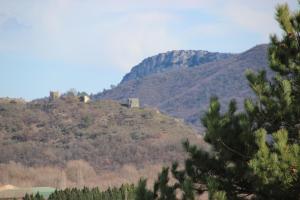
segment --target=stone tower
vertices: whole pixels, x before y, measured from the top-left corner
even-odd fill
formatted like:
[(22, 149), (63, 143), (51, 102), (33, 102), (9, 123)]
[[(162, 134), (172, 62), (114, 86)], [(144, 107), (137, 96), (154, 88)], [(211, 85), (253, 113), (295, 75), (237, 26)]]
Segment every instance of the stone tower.
[(60, 95), (58, 91), (50, 91), (50, 99), (51, 101), (56, 99), (60, 98)]
[(128, 107), (131, 108), (139, 108), (140, 107), (139, 100), (138, 98), (129, 98), (127, 102)]
[(80, 96), (79, 99), (81, 102), (86, 103), (90, 101), (90, 97), (86, 95), (82, 95), (84, 96)]

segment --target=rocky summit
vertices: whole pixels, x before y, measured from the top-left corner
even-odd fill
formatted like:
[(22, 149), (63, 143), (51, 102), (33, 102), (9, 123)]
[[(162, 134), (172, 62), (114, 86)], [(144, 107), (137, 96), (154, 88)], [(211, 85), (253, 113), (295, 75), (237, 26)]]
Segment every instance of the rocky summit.
[(145, 59), (139, 64), (133, 67), (129, 73), (125, 75), (121, 83), (131, 80), (137, 80), (152, 74), (160, 73), (168, 71), (172, 69), (179, 69), (193, 67), (203, 64), (215, 61), (220, 60), (233, 56), (233, 54), (225, 53), (218, 53), (199, 50), (175, 50), (164, 53), (161, 53), (155, 56), (150, 57)]

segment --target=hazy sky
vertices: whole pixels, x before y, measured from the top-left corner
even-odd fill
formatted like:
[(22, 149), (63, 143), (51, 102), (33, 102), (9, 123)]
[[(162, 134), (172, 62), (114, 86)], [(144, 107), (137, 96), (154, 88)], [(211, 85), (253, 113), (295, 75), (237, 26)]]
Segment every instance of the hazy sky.
[(268, 42), (270, 33), (281, 33), (274, 19), (274, 8), (279, 3), (288, 2), (292, 9), (298, 6), (296, 0), (285, 1), (281, 0), (190, 0), (0, 0), (0, 97), (22, 97), (28, 100), (46, 96), (50, 90), (58, 90), (62, 92), (72, 88), (90, 93), (96, 93), (120, 81), (123, 75), (143, 59), (161, 52), (177, 49), (196, 49), (225, 52), (241, 52), (258, 44)]

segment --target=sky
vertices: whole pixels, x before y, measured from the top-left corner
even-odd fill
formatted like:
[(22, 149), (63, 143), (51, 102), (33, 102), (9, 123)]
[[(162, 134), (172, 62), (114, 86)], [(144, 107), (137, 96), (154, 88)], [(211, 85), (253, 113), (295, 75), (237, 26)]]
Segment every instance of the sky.
[(27, 100), (48, 96), (50, 90), (65, 92), (72, 88), (89, 93), (97, 93), (119, 83), (122, 77), (145, 58), (160, 53), (172, 50), (187, 49), (237, 53), (242, 52), (258, 44), (268, 43), (270, 33), (282, 34), (274, 18), (274, 12), (277, 4), (287, 2), (292, 10), (300, 7), (295, 0), (202, 0), (71, 0), (0, 0), (0, 97), (23, 98)]

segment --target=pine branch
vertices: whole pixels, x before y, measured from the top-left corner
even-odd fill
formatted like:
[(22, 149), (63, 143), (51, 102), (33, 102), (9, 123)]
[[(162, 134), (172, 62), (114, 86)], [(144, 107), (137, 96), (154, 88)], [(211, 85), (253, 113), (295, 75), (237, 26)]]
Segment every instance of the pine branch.
[(241, 154), (241, 153), (225, 144), (220, 138), (216, 140), (221, 143), (226, 149), (240, 156), (241, 157), (248, 159), (252, 158), (251, 157)]

